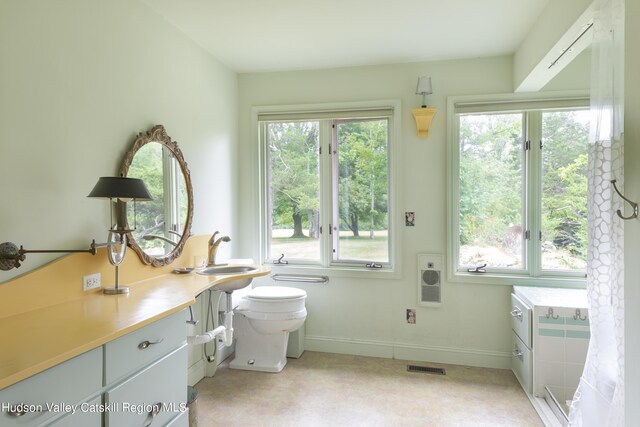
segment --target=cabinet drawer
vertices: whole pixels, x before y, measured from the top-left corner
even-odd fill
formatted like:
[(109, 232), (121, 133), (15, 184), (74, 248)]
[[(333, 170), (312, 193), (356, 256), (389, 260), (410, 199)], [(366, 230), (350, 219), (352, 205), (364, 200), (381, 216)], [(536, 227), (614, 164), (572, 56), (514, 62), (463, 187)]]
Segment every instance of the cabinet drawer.
[(182, 345), (186, 339), (185, 313), (178, 312), (110, 342), (105, 345), (105, 385), (108, 385), (148, 365), (159, 358)]
[(513, 330), (521, 339), (524, 344), (530, 349), (532, 348), (531, 335), (531, 327), (532, 312), (531, 308), (527, 305), (519, 298), (515, 294), (511, 294), (511, 326)]
[(106, 413), (106, 427), (138, 427), (143, 425), (158, 426), (164, 426), (183, 411), (186, 411), (187, 385), (187, 356), (186, 343), (180, 348), (115, 388), (107, 392), (105, 398), (105, 403), (114, 409)]
[(51, 424), (51, 426), (60, 427), (101, 427), (102, 423), (102, 415), (99, 409), (101, 402), (101, 398), (97, 397), (96, 399), (79, 405), (76, 413), (64, 417)]
[(188, 411), (181, 414), (177, 417), (170, 421), (165, 427), (189, 427), (189, 415)]
[(525, 391), (530, 394), (532, 393), (532, 351), (527, 347), (516, 333), (512, 331), (512, 357), (511, 362), (512, 370), (516, 376)]
[[(0, 425), (4, 427), (37, 425), (61, 413), (61, 408), (48, 407), (47, 404), (75, 404), (92, 394), (99, 392), (102, 386), (102, 348), (100, 347), (85, 353), (31, 377), (17, 383), (0, 391)], [(9, 411), (24, 409), (31, 412), (19, 416), (13, 415)], [(11, 407), (19, 404), (29, 405), (21, 407)]]

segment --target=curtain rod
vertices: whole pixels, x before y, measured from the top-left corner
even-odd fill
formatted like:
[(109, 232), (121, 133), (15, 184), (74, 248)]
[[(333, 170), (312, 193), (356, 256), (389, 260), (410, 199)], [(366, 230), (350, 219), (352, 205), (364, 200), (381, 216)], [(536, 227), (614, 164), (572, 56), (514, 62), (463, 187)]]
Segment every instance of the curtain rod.
[(593, 22), (592, 22), (588, 24), (588, 25), (577, 37), (567, 48), (563, 50), (559, 56), (548, 66), (548, 69), (550, 69), (557, 64), (560, 59), (568, 52), (569, 52), (574, 45), (594, 26)]

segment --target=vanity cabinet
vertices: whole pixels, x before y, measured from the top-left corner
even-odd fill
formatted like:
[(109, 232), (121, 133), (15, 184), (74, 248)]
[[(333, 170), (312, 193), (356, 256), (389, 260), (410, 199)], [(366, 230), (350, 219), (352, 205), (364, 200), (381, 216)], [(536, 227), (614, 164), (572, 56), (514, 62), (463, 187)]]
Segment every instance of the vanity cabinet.
[(45, 423), (54, 418), (68, 413), (69, 408), (64, 405), (73, 405), (99, 395), (102, 389), (102, 377), (103, 359), (102, 348), (96, 348), (13, 385), (0, 391), (0, 425), (8, 427), (15, 426), (36, 426)]
[(512, 339), (512, 358), (511, 363), (512, 369), (525, 391), (530, 394), (532, 393), (533, 374), (532, 369), (533, 363), (532, 347), (533, 349), (531, 332), (532, 328), (532, 309), (516, 295), (512, 293), (511, 298), (511, 309), (510, 313), (511, 317)]
[(589, 344), (590, 332), (586, 290), (514, 286), (510, 308), (513, 347), (512, 370), (527, 393), (532, 397), (554, 401), (565, 411), (577, 388), (584, 366)]
[[(0, 403), (3, 407), (0, 416), (0, 426), (32, 426), (87, 427), (98, 426), (115, 427), (138, 426), (188, 426), (188, 412), (186, 408), (187, 386), (187, 361), (185, 312), (178, 312), (143, 327), (4, 389), (0, 391)], [(27, 404), (35, 411), (22, 414), (11, 407), (20, 403)], [(54, 407), (50, 405), (70, 405)]]
[[(186, 410), (186, 400), (187, 380), (186, 376), (187, 356), (186, 346), (183, 346), (171, 353), (112, 389), (105, 394), (105, 404), (118, 409), (106, 413), (105, 426), (110, 427), (149, 425), (154, 426), (163, 426)], [(183, 375), (179, 374), (182, 370)]]

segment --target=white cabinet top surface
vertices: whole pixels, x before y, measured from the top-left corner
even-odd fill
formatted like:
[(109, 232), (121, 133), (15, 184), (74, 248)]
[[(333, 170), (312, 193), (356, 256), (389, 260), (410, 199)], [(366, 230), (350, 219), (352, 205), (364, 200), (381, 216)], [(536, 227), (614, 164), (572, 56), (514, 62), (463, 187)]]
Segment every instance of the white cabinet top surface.
[(587, 308), (587, 295), (586, 290), (582, 289), (557, 288), (514, 286), (514, 293), (519, 297), (532, 306), (545, 306), (558, 307), (581, 308)]

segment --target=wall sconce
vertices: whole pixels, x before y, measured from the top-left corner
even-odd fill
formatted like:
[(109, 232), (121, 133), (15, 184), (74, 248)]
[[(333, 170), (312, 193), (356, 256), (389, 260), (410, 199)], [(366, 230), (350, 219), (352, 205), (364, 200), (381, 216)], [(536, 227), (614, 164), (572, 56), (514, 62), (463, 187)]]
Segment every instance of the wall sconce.
[(413, 115), (416, 122), (418, 137), (428, 137), (431, 123), (436, 112), (436, 109), (432, 107), (428, 108), (426, 104), (426, 95), (434, 93), (432, 91), (431, 76), (422, 76), (418, 78), (416, 90), (416, 95), (422, 95), (422, 107), (413, 109), (412, 110)]
[(130, 292), (128, 287), (119, 287), (119, 266), (124, 259), (126, 248), (126, 233), (131, 232), (126, 227), (126, 202), (140, 200), (153, 200), (142, 179), (118, 177), (101, 177), (88, 197), (103, 198), (108, 199), (115, 203), (116, 221), (113, 221), (113, 206), (111, 210), (111, 220), (112, 228), (110, 229), (107, 243), (97, 245), (93, 239), (89, 249), (77, 250), (62, 250), (58, 249), (48, 250), (25, 250), (22, 245), (18, 248), (13, 242), (5, 242), (0, 244), (0, 270), (9, 270), (20, 267), (25, 258), (27, 253), (90, 253), (95, 256), (98, 247), (107, 246), (110, 263), (116, 267), (115, 287), (103, 289), (105, 294), (121, 294)]
[[(104, 288), (103, 292), (109, 295), (124, 294), (129, 293), (129, 287), (119, 287), (119, 266), (123, 261), (125, 256), (127, 243), (126, 234), (133, 230), (127, 229), (126, 206), (127, 202), (134, 201), (134, 213), (135, 211), (135, 201), (146, 201), (153, 200), (147, 188), (141, 179), (121, 177), (101, 177), (91, 192), (87, 197), (96, 198), (109, 199), (111, 211), (111, 227), (108, 234), (107, 244), (108, 248), (108, 258), (111, 264), (115, 266), (115, 287)], [(115, 209), (115, 223), (113, 216)]]
[(105, 294), (122, 294), (130, 292), (128, 287), (119, 287), (119, 265), (124, 259), (126, 248), (126, 233), (133, 231), (126, 228), (126, 202), (140, 200), (140, 201), (153, 200), (142, 179), (118, 177), (101, 177), (88, 197), (108, 199), (115, 203), (116, 221), (113, 221), (113, 206), (111, 210), (111, 220), (112, 228), (110, 229), (107, 243), (97, 245), (93, 239), (89, 249), (77, 250), (62, 250), (58, 249), (48, 250), (28, 250), (11, 242), (0, 243), (0, 270), (9, 270), (20, 267), (27, 253), (90, 253), (95, 256), (98, 247), (108, 246), (109, 262), (116, 267), (115, 287), (103, 289)]

